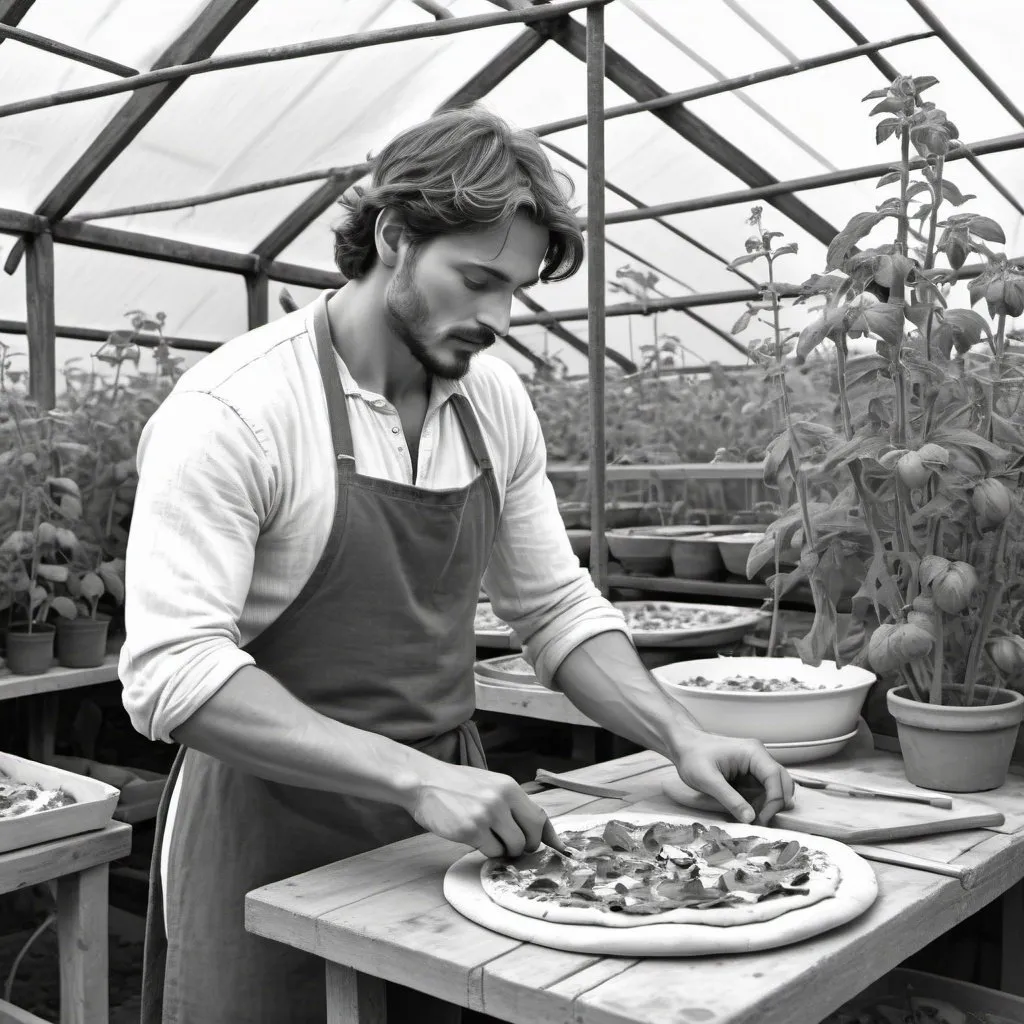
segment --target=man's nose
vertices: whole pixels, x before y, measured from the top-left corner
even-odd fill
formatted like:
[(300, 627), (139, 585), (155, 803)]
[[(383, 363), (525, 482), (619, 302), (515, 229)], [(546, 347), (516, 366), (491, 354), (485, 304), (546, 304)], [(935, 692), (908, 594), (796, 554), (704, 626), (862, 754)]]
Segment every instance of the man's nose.
[(500, 337), (504, 337), (509, 331), (511, 316), (511, 297), (494, 297), (480, 312), (477, 319), (480, 324)]

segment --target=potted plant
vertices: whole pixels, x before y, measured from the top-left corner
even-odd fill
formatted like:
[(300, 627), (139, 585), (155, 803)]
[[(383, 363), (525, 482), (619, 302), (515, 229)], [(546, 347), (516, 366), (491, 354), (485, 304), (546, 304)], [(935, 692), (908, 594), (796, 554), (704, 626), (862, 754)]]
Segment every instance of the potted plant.
[[(1000, 226), (988, 216), (944, 210), (969, 202), (946, 173), (946, 156), (958, 146), (956, 127), (920, 94), (938, 80), (900, 76), (887, 88), (868, 95), (884, 118), (876, 127), (877, 141), (898, 140), (901, 158), (877, 183), (899, 190), (875, 209), (855, 215), (829, 246), (825, 273), (804, 282), (798, 302), (817, 301), (816, 317), (799, 332), (781, 328), (779, 290), (774, 264), (796, 245), (775, 243), (780, 233), (764, 229), (758, 207), (749, 221), (756, 230), (735, 266), (763, 259), (769, 271), (761, 296), (740, 318), (736, 331), (757, 319), (770, 325), (771, 337), (751, 344), (750, 353), (777, 385), (784, 425), (765, 455), (765, 479), (793, 503), (749, 555), (748, 574), (773, 561), (792, 543), (802, 551), (798, 568), (772, 577), (778, 592), (807, 579), (816, 605), (813, 626), (797, 647), (803, 660), (816, 665), (830, 652), (838, 662), (870, 667), (886, 680), (888, 706), (896, 720), (908, 780), (920, 786), (954, 792), (983, 791), (1003, 784), (1024, 708), (1024, 697), (1008, 686), (1024, 668), (1024, 511), (1021, 491), (1024, 451), (1021, 414), (1024, 350), (1013, 347), (1007, 320), (1024, 312), (1024, 269), (989, 246), (1005, 240)], [(795, 365), (826, 347), (834, 373), (837, 421), (833, 426), (800, 419), (788, 408), (788, 388)], [(972, 308), (950, 308), (946, 299), (972, 254), (982, 259), (970, 284), (971, 307), (984, 299), (989, 318)], [(842, 643), (836, 635), (837, 600), (851, 581), (853, 622)], [(857, 251), (857, 244), (887, 221), (895, 227), (894, 241)], [(849, 339), (871, 338), (874, 351), (853, 355)]]

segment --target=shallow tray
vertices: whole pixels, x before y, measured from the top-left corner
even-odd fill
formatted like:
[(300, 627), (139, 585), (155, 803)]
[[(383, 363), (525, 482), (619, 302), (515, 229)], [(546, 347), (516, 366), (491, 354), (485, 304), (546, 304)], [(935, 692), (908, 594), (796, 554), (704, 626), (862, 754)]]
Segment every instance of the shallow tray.
[[(513, 654), (499, 657), (485, 659), (475, 662), (474, 671), (477, 675), (489, 682), (503, 682), (516, 685), (540, 685), (533, 670), (520, 654)], [(518, 664), (525, 664), (525, 669), (515, 670)]]
[(759, 609), (719, 605), (704, 605), (696, 603), (659, 601), (619, 601), (614, 603), (616, 608), (625, 611), (647, 607), (670, 610), (711, 610), (731, 613), (730, 619), (720, 624), (683, 629), (645, 630), (631, 630), (633, 641), (637, 647), (703, 647), (716, 646), (738, 641), (755, 628), (765, 615)]
[(77, 800), (75, 804), (0, 820), (0, 854), (106, 827), (110, 822), (119, 798), (119, 789), (94, 779), (6, 753), (0, 753), (0, 770), (17, 781), (38, 785), (45, 788), (62, 788)]

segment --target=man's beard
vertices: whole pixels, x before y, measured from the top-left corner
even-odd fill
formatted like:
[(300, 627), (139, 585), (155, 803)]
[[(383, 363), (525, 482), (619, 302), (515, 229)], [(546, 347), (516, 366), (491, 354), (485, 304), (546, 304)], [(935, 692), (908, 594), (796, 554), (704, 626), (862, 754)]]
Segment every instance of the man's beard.
[[(386, 294), (386, 305), (389, 323), (397, 336), (430, 375), (451, 380), (461, 379), (469, 370), (473, 354), (447, 351), (441, 356), (423, 339), (429, 323), (429, 308), (424, 295), (415, 282), (413, 272), (417, 259), (416, 249), (412, 249), (388, 287)], [(495, 341), (493, 333), (478, 329), (472, 332), (464, 332), (467, 339), (480, 344), (482, 349)]]

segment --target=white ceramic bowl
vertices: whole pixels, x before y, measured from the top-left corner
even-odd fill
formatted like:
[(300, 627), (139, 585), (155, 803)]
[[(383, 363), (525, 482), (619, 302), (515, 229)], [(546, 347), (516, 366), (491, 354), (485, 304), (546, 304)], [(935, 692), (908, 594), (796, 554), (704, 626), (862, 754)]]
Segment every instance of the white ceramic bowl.
[[(804, 743), (840, 737), (855, 731), (863, 704), (875, 677), (872, 672), (852, 666), (837, 668), (834, 662), (826, 661), (816, 667), (806, 665), (798, 658), (721, 657), (680, 662), (653, 669), (652, 673), (707, 731), (721, 735), (756, 738), (765, 743)], [(725, 679), (731, 676), (754, 676), (767, 679), (792, 677), (805, 682), (824, 684), (826, 688), (819, 690), (770, 692), (752, 691), (719, 691), (687, 684), (693, 678)]]
[(765, 748), (777, 762), (783, 765), (795, 765), (824, 759), (840, 753), (857, 735), (856, 729), (847, 735), (818, 741), (798, 743), (765, 744)]

